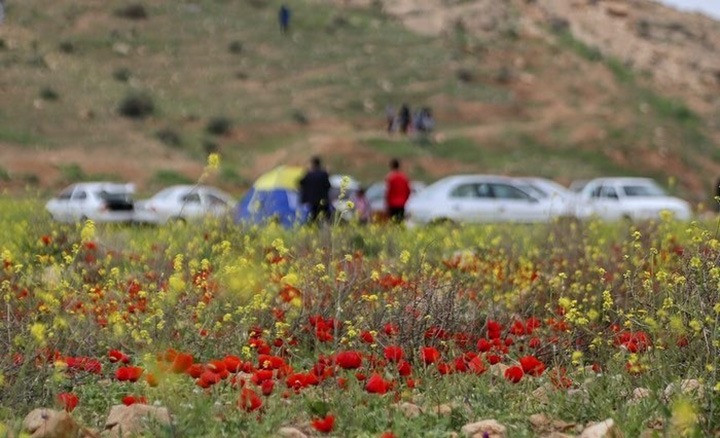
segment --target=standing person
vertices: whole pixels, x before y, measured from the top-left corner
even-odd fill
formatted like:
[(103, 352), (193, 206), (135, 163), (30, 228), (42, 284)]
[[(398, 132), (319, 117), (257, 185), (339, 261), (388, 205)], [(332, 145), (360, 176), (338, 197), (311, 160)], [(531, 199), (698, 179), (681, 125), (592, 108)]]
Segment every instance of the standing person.
[(322, 163), (320, 157), (314, 156), (311, 160), (311, 166), (309, 170), (300, 181), (300, 192), (301, 202), (309, 205), (310, 209), (308, 222), (315, 222), (318, 220), (325, 220), (329, 218), (330, 214), (330, 204), (329, 193), (331, 186), (328, 172), (322, 167)]
[(291, 16), (291, 12), (289, 8), (284, 4), (280, 8), (278, 14), (278, 18), (281, 31), (283, 34), (287, 34), (289, 29)]
[(405, 211), (405, 205), (411, 193), (411, 189), (409, 180), (405, 174), (400, 170), (400, 163), (398, 159), (394, 158), (390, 161), (390, 171), (386, 177), (386, 194), (385, 198), (388, 215), (392, 221), (400, 222), (404, 219)]
[(365, 189), (361, 187), (354, 196), (352, 200), (353, 201), (357, 219), (361, 224), (365, 224), (369, 222), (371, 218), (371, 210), (369, 200), (367, 199)]
[(396, 127), (396, 113), (395, 108), (392, 104), (388, 104), (385, 109), (386, 121), (386, 129), (388, 134), (392, 134)]
[(412, 119), (410, 109), (408, 105), (404, 103), (401, 107), (399, 111), (398, 117), (398, 121), (400, 130), (403, 134), (407, 134), (409, 130)]
[(2, 24), (4, 20), (4, 0), (0, 0), (0, 24)]

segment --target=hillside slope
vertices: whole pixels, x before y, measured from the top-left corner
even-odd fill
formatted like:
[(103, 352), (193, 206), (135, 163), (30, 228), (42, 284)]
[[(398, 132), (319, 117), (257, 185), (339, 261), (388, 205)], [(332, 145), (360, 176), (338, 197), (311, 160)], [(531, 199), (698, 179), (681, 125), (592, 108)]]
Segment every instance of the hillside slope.
[[(35, 184), (42, 188), (56, 188), (75, 179), (106, 178), (134, 180), (143, 192), (200, 175), (207, 152), (220, 151), (224, 165), (212, 181), (238, 193), (259, 174), (280, 163), (305, 164), (310, 154), (323, 154), (334, 171), (351, 173), (368, 182), (383, 176), (388, 156), (402, 156), (414, 177), (430, 180), (452, 172), (485, 172), (550, 176), (562, 182), (606, 174), (640, 174), (677, 182), (674, 190), (695, 201), (708, 201), (711, 183), (720, 173), (720, 111), (719, 24), (704, 17), (679, 13), (645, 0), (612, 1), (370, 0), (294, 1), (291, 34), (282, 36), (275, 21), (278, 2), (251, 0), (237, 2), (218, 0), (175, 1), (59, 0), (50, 4), (36, 0), (9, 5), (6, 23), (0, 29), (0, 184), (16, 189)], [(439, 126), (431, 145), (383, 132), (385, 106), (403, 103), (432, 107)], [(124, 117), (119, 107), (128, 103), (142, 104), (148, 98), (154, 109), (143, 117)]]

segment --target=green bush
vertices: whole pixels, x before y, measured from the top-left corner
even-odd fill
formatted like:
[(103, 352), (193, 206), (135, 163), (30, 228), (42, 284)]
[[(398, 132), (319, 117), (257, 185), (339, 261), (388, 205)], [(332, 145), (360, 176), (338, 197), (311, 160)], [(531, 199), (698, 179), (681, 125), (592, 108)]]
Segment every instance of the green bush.
[(229, 118), (222, 116), (217, 116), (210, 119), (207, 124), (205, 129), (207, 133), (219, 136), (228, 134), (230, 131), (232, 126), (232, 122)]
[(140, 119), (150, 116), (155, 112), (155, 106), (152, 98), (147, 92), (129, 92), (120, 104), (118, 110), (121, 115), (131, 118)]
[(145, 7), (141, 4), (129, 4), (118, 9), (114, 12), (116, 16), (132, 20), (138, 20), (147, 19), (148, 15)]

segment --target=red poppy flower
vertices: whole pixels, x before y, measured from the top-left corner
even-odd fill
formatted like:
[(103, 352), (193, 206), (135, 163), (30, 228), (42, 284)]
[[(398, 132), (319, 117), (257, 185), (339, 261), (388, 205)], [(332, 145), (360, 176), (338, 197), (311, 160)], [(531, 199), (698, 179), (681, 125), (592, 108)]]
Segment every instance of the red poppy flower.
[(452, 373), (453, 370), (451, 366), (444, 362), (441, 362), (436, 365), (438, 372), (442, 375), (446, 375)]
[(262, 394), (265, 396), (269, 396), (272, 394), (274, 387), (274, 381), (272, 380), (266, 380), (260, 385)]
[(242, 366), (242, 362), (240, 358), (236, 356), (231, 355), (227, 355), (223, 360), (224, 364), (226, 368), (229, 372), (235, 373), (239, 372)]
[(365, 388), (367, 392), (371, 393), (380, 394), (385, 394), (388, 390), (390, 388), (391, 384), (385, 380), (378, 374), (373, 374), (367, 381)]
[(57, 396), (60, 403), (67, 412), (72, 412), (79, 403), (79, 399), (77, 395), (67, 392), (58, 394)]
[(484, 373), (487, 369), (485, 365), (480, 356), (474, 356), (467, 364), (468, 370), (476, 374), (480, 374)]
[(492, 354), (487, 354), (486, 357), (487, 361), (492, 365), (499, 363), (502, 361), (502, 357), (498, 355)]
[(396, 438), (392, 431), (387, 431), (383, 433), (382, 433), (379, 438)]
[(400, 360), (402, 361), (399, 361), (397, 366), (398, 372), (399, 375), (404, 377), (409, 376), (412, 372), (412, 371), (410, 363), (404, 360)]
[(345, 351), (337, 354), (335, 359), (337, 364), (344, 369), (356, 369), (362, 366), (362, 358), (360, 353), (356, 351)]
[(399, 328), (395, 325), (391, 323), (386, 323), (383, 329), (383, 330), (386, 335), (390, 337), (391, 337), (398, 334), (399, 332)]
[(434, 363), (438, 361), (441, 357), (440, 353), (436, 348), (432, 347), (421, 347), (420, 354), (421, 359), (426, 365)]
[(542, 344), (542, 343), (541, 339), (537, 337), (532, 337), (528, 342), (528, 347), (534, 349), (535, 349), (539, 348)]
[(454, 367), (456, 372), (466, 372), (467, 370), (467, 366), (466, 361), (464, 357), (457, 357), (454, 361)]
[(399, 346), (392, 345), (385, 347), (384, 351), (384, 355), (385, 359), (391, 362), (398, 362), (402, 360), (404, 356), (403, 349)]
[(195, 379), (199, 378), (202, 373), (204, 372), (205, 368), (202, 364), (192, 364), (191, 366), (187, 368), (186, 372), (193, 378)]
[(523, 321), (515, 320), (512, 324), (509, 330), (510, 333), (517, 336), (521, 336), (525, 334), (526, 330), (524, 324), (521, 322)]
[(519, 361), (523, 371), (525, 374), (529, 374), (533, 376), (540, 376), (545, 369), (545, 365), (534, 356), (523, 356)]
[(108, 355), (110, 362), (114, 363), (119, 362), (126, 364), (130, 362), (130, 357), (124, 353), (119, 350), (110, 350)]
[(124, 405), (129, 406), (135, 404), (147, 404), (147, 400), (145, 397), (141, 396), (128, 395), (122, 398), (122, 402)]
[(273, 371), (271, 370), (265, 370), (261, 369), (254, 372), (251, 379), (254, 384), (259, 385), (266, 381), (267, 381), (273, 378)]
[(492, 344), (486, 339), (485, 338), (481, 338), (480, 340), (479, 338), (477, 345), (477, 349), (481, 352), (485, 352), (490, 351), (491, 347), (492, 349)]
[(193, 359), (192, 355), (184, 353), (177, 353), (172, 360), (171, 372), (176, 373), (182, 373), (188, 370), (193, 364)]
[(262, 400), (256, 392), (251, 389), (245, 387), (241, 389), (241, 394), (238, 400), (238, 407), (248, 412), (254, 411), (262, 407)]
[(136, 382), (140, 378), (144, 371), (142, 368), (134, 366), (125, 366), (117, 369), (115, 373), (115, 377), (120, 381), (125, 381)]
[(513, 366), (506, 369), (504, 373), (504, 377), (509, 381), (513, 383), (518, 383), (522, 378), (524, 374), (522, 368), (518, 366)]
[(375, 342), (374, 336), (368, 331), (362, 331), (360, 335), (360, 339), (365, 343), (371, 344)]
[(258, 354), (258, 364), (259, 362), (258, 368), (265, 369), (276, 369), (280, 368), (286, 364), (283, 358), (276, 356), (269, 355), (265, 354)]
[(496, 339), (501, 337), (501, 333), (503, 328), (501, 324), (496, 321), (492, 320), (488, 320), (487, 325), (487, 337), (490, 339)]
[(214, 360), (207, 364), (206, 368), (212, 371), (217, 374), (223, 379), (227, 377), (229, 373), (227, 369), (223, 360)]
[(334, 427), (335, 418), (332, 414), (327, 414), (324, 418), (312, 420), (311, 424), (316, 430), (322, 433), (328, 433), (332, 431)]
[(340, 377), (338, 377), (337, 380), (338, 387), (341, 389), (347, 389), (348, 383), (348, 379)]
[(200, 376), (198, 383), (199, 386), (206, 388), (215, 384), (219, 383), (222, 379), (220, 375), (210, 370), (205, 370)]

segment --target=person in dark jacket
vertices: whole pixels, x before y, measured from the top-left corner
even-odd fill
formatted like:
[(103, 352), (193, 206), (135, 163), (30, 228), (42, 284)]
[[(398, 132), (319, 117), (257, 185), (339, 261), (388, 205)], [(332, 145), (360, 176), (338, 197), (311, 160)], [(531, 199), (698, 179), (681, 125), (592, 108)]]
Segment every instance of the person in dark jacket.
[(280, 8), (278, 14), (278, 19), (281, 31), (283, 34), (287, 34), (290, 25), (291, 13), (290, 9), (284, 3)]
[(311, 168), (300, 181), (300, 194), (301, 202), (308, 205), (310, 209), (308, 220), (310, 222), (314, 222), (318, 220), (327, 220), (330, 216), (330, 204), (329, 193), (331, 186), (328, 173), (322, 166), (320, 158), (316, 156), (311, 159)]

